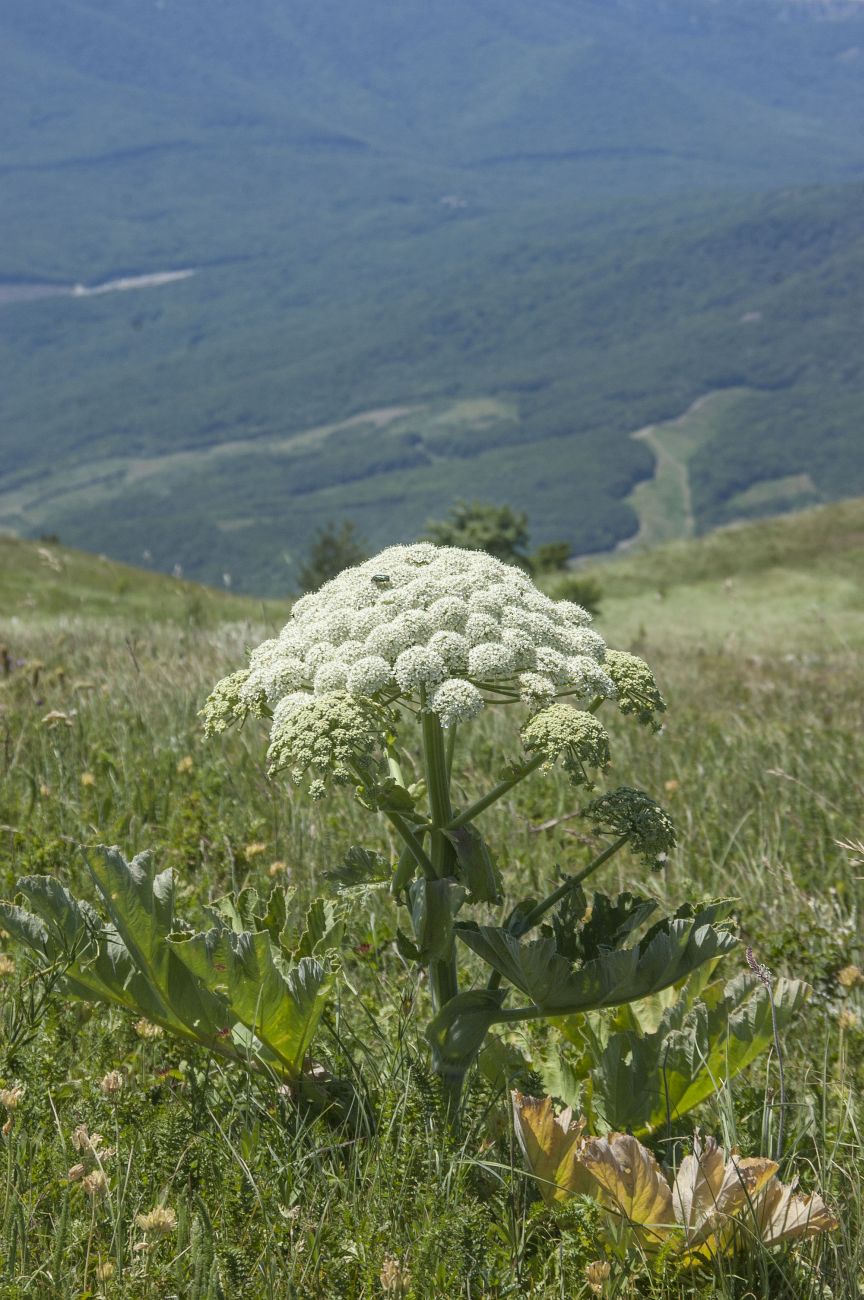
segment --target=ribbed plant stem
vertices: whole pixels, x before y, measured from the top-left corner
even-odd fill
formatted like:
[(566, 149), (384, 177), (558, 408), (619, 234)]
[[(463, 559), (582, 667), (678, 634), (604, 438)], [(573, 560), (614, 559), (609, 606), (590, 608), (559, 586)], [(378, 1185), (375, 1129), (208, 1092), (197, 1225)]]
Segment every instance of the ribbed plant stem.
[(556, 890), (535, 905), (513, 932), (518, 937), (523, 935), (533, 928), (545, 914), (560, 902), (583, 881), (607, 861), (626, 844), (629, 838), (629, 831), (616, 840), (598, 855), (579, 872), (567, 878)]
[[(430, 834), (430, 857), (437, 879), (443, 879), (453, 874), (455, 850), (444, 830), (452, 815), (447, 758), (442, 729), (437, 715), (424, 707), (422, 715), (422, 738), (425, 769), (432, 827)], [(434, 1008), (436, 1012), (459, 992), (454, 938), (450, 956), (447, 960), (430, 962), (429, 976)]]
[(547, 760), (545, 755), (539, 754), (530, 760), (511, 776), (499, 783), (495, 787), (449, 822), (448, 829), (455, 829), (471, 821), (539, 767)]

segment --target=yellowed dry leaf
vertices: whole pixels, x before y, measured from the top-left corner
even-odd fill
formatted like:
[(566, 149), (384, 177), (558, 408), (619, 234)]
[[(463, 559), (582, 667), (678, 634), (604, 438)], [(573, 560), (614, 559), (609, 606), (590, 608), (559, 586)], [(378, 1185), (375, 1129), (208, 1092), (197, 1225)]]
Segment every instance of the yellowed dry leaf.
[(675, 1219), (685, 1228), (685, 1238), (689, 1240), (700, 1231), (706, 1220), (716, 1214), (726, 1172), (725, 1153), (719, 1148), (715, 1139), (709, 1138), (705, 1142), (695, 1141), (693, 1153), (683, 1158), (680, 1164), (673, 1188), (672, 1197)]
[[(839, 1222), (818, 1194), (803, 1195), (795, 1193), (795, 1183), (784, 1184), (772, 1179), (757, 1197), (753, 1209), (753, 1216), (758, 1233), (766, 1246), (771, 1246), (787, 1240), (809, 1238), (821, 1232), (839, 1227)], [(742, 1222), (746, 1222), (745, 1215), (741, 1214)]]
[(604, 1200), (628, 1220), (642, 1229), (646, 1241), (659, 1242), (675, 1225), (671, 1189), (652, 1154), (631, 1135), (612, 1133), (606, 1138), (589, 1139), (583, 1146), (579, 1159), (604, 1191)]
[(576, 1193), (591, 1192), (594, 1186), (587, 1173), (578, 1162), (578, 1153), (583, 1140), (584, 1119), (574, 1120), (570, 1107), (555, 1116), (551, 1098), (536, 1099), (514, 1092), (512, 1097), (515, 1131), (529, 1170), (537, 1181), (538, 1190), (547, 1205)]
[(693, 1154), (682, 1160), (673, 1190), (673, 1201), (676, 1217), (683, 1227), (688, 1259), (692, 1264), (698, 1258), (706, 1259), (726, 1252), (737, 1228), (739, 1211), (750, 1205), (767, 1181), (775, 1175), (778, 1167), (775, 1162), (763, 1157), (740, 1159), (734, 1151), (728, 1161), (714, 1139), (701, 1141), (697, 1134)]

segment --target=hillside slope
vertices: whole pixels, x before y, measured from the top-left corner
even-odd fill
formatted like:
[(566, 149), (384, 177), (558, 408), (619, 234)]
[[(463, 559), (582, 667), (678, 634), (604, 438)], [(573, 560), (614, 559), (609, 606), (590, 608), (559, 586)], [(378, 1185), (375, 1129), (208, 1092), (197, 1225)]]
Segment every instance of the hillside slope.
[[(735, 390), (736, 400), (711, 409), (712, 422), (688, 466), (696, 531), (777, 504), (739, 499), (750, 485), (807, 474), (810, 488), (791, 505), (864, 492), (860, 415), (864, 398), (864, 364), (855, 343), (864, 296), (864, 235), (859, 218), (864, 187), (855, 186), (654, 210), (659, 230), (637, 231), (632, 215), (617, 216), (618, 242), (610, 249), (608, 227), (584, 216), (568, 231), (538, 227), (512, 248), (480, 245), (494, 222), (479, 219), (445, 247), (435, 289), (411, 271), (415, 251), (391, 249), (391, 262), (406, 271), (397, 295), (384, 274), (363, 302), (330, 303), (310, 267), (309, 306), (283, 310), (288, 279), (260, 268), (226, 268), (165, 289), (51, 303), (33, 303), (0, 312), (0, 359), (11, 380), (3, 396), (5, 459), (0, 488), (0, 526), (23, 533), (57, 532), (65, 541), (135, 563), (149, 549), (157, 566), (218, 584), (227, 569), (241, 589), (279, 594), (315, 528), (329, 518), (352, 517), (372, 547), (414, 536), (457, 495), (509, 502), (528, 512), (535, 541), (567, 538), (578, 553), (609, 548), (638, 528), (627, 494), (654, 469), (651, 450), (630, 435), (652, 422), (674, 419), (708, 392)], [(355, 421), (320, 421), (335, 402)], [(50, 356), (52, 383), (40, 382)]]
[[(0, 14), (0, 171), (5, 189), (0, 244), (0, 525), (23, 533), (58, 532), (66, 541), (133, 562), (149, 549), (157, 566), (217, 583), (226, 569), (242, 589), (281, 592), (314, 525), (350, 514), (373, 545), (412, 535), (459, 494), (509, 501), (529, 511), (536, 540), (567, 537), (579, 553), (607, 548), (637, 530), (629, 493), (653, 469), (651, 450), (629, 436), (651, 422), (673, 419), (710, 390), (741, 388), (742, 404), (720, 419), (688, 464), (696, 530), (779, 504), (774, 489), (742, 499), (752, 486), (790, 478), (813, 485), (786, 505), (864, 490), (858, 436), (862, 373), (852, 327), (862, 304), (861, 188), (864, 87), (854, 53), (864, 46), (864, 13), (858, 8), (699, 0), (556, 0), (355, 6), (328, 0), (307, 11), (265, 0), (249, 15), (227, 0), (212, 0), (205, 24), (194, 6), (133, 0), (9, 0)], [(24, 299), (64, 287), (185, 269), (195, 274), (145, 291)], [(321, 436), (320, 429), (370, 411), (366, 420)], [(382, 425), (377, 412), (408, 406), (411, 414)]]
[(195, 627), (285, 617), (288, 605), (232, 595), (189, 581), (137, 568), (54, 544), (0, 536), (0, 625), (3, 634), (13, 644), (16, 630), (20, 625), (45, 624), (71, 618), (120, 621), (136, 624), (178, 623)]
[[(597, 626), (613, 643), (676, 653), (764, 654), (778, 660), (790, 649), (813, 656), (864, 649), (864, 502), (862, 498), (719, 531), (704, 538), (656, 547), (644, 553), (587, 567), (600, 584), (602, 597)], [(20, 631), (64, 619), (104, 621), (131, 628), (168, 622), (194, 628), (246, 622), (278, 629), (288, 616), (289, 602), (260, 602), (55, 546), (0, 537), (0, 636), (13, 654)], [(571, 595), (571, 577), (563, 576), (543, 583), (555, 597)]]

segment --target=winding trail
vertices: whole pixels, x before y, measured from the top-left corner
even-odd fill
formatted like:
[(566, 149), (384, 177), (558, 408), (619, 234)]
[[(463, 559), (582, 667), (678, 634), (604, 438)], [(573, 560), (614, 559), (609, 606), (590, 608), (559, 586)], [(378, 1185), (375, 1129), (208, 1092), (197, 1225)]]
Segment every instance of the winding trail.
[(196, 274), (195, 267), (116, 278), (88, 286), (80, 282), (72, 285), (48, 282), (0, 281), (0, 307), (58, 297), (87, 298), (111, 293), (163, 286), (189, 279)]

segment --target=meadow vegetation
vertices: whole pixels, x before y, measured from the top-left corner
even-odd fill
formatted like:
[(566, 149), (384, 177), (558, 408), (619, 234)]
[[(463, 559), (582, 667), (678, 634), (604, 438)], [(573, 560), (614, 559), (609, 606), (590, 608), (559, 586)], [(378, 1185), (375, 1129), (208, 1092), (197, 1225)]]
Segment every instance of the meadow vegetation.
[[(396, 907), (385, 889), (352, 894), (338, 995), (325, 1016), (314, 1054), (361, 1091), (377, 1121), (374, 1132), (345, 1131), (297, 1106), (290, 1090), (192, 1048), (121, 1011), (87, 1007), (62, 995), (58, 972), (39, 973), (21, 946), (2, 940), (0, 1070), (4, 1102), (1, 1295), (6, 1296), (444, 1296), (605, 1296), (852, 1298), (863, 1285), (861, 1089), (864, 1078), (862, 883), (860, 652), (864, 643), (859, 567), (864, 506), (854, 502), (616, 561), (595, 570), (604, 593), (598, 627), (607, 638), (650, 659), (670, 706), (660, 738), (612, 718), (613, 784), (641, 785), (670, 807), (680, 845), (658, 875), (626, 852), (598, 874), (605, 892), (629, 889), (669, 906), (730, 895), (742, 938), (773, 976), (805, 979), (813, 993), (782, 1036), (783, 1095), (773, 1050), (687, 1115), (643, 1137), (670, 1166), (678, 1164), (696, 1125), (753, 1155), (773, 1153), (783, 1117), (782, 1173), (822, 1192), (841, 1225), (821, 1238), (770, 1251), (754, 1245), (695, 1274), (671, 1253), (626, 1253), (587, 1201), (546, 1204), (527, 1174), (513, 1132), (504, 1078), (538, 1094), (549, 1090), (549, 1063), (570, 1051), (551, 1030), (516, 1025), (467, 1081), (461, 1130), (451, 1132), (422, 1031), (430, 1016), (428, 983), (399, 951)], [(146, 848), (177, 873), (179, 912), (197, 924), (208, 901), (234, 888), (291, 885), (301, 905), (330, 888), (325, 878), (356, 842), (395, 861), (399, 846), (346, 793), (319, 804), (265, 772), (266, 736), (258, 723), (205, 743), (198, 712), (214, 681), (284, 622), (284, 610), (203, 592), (190, 609), (191, 586), (47, 548), (66, 569), (65, 584), (28, 544), (17, 544), (32, 560), (26, 594), (3, 564), (5, 652), (0, 689), (0, 885), (10, 899), (19, 876), (43, 872), (96, 901), (82, 853), (101, 843), (119, 843), (127, 857)], [(497, 804), (482, 828), (505, 868), (506, 906), (578, 869), (602, 846), (563, 775), (537, 773)], [(468, 729), (459, 767), (467, 787), (480, 790), (514, 746), (511, 720), (488, 715)], [(746, 970), (743, 946), (721, 960), (727, 980)], [(90, 587), (72, 606), (76, 581)]]

